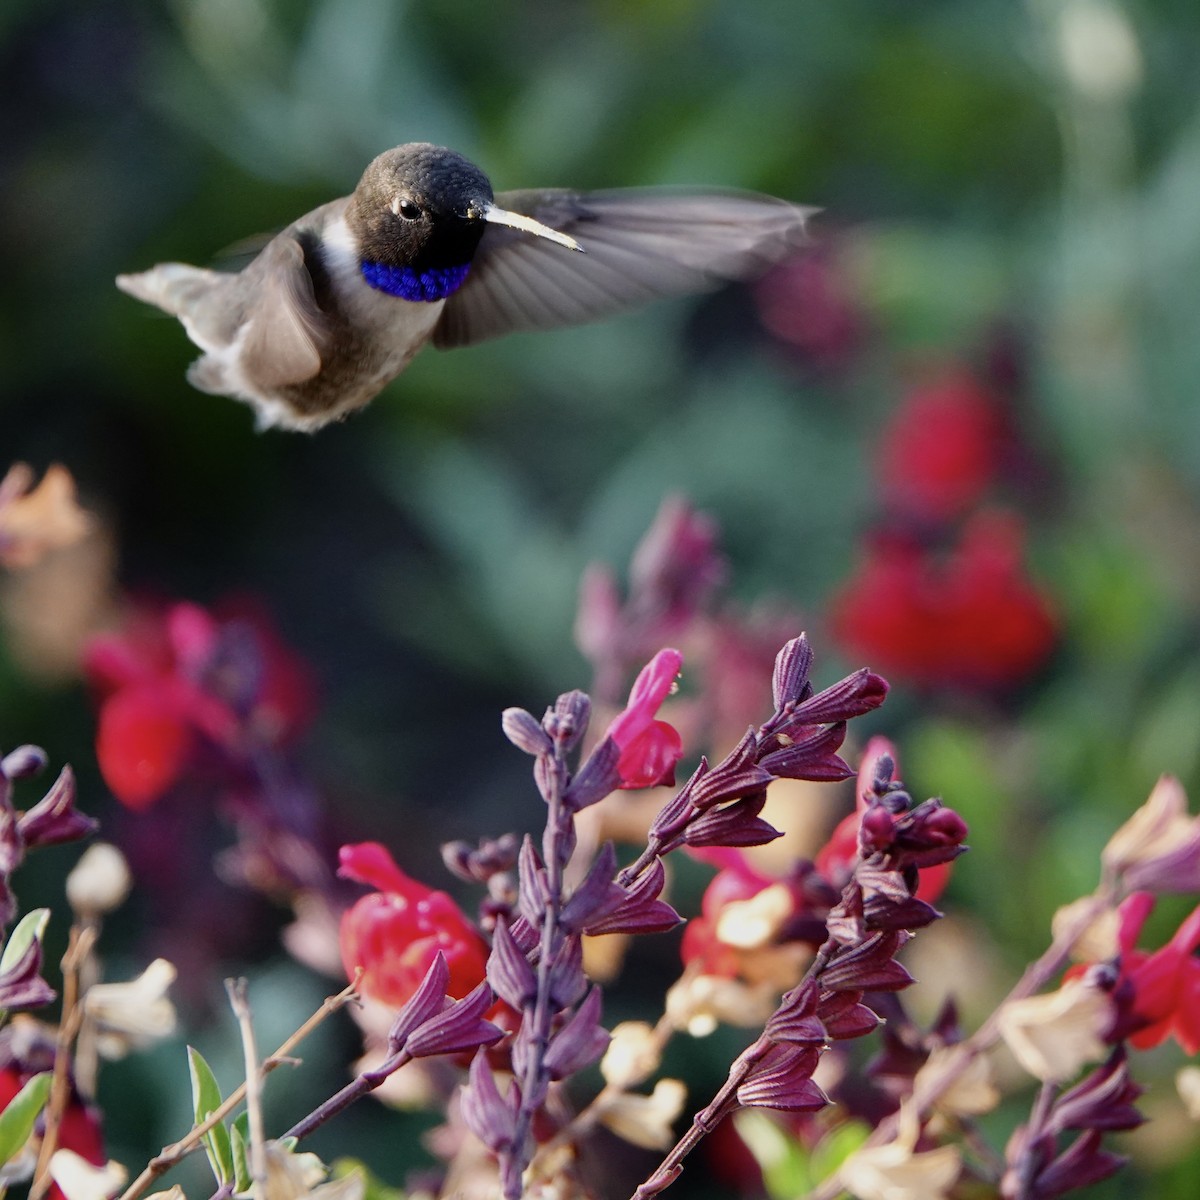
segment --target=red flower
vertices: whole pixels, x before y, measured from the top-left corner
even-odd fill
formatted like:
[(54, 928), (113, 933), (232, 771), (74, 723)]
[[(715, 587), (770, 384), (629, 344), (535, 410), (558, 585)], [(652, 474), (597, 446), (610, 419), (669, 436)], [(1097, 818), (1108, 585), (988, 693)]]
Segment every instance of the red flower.
[(718, 921), (727, 905), (752, 898), (779, 881), (756, 870), (750, 863), (743, 851), (732, 848), (713, 848), (698, 852), (693, 851), (693, 856), (719, 866), (720, 870), (707, 886), (701, 903), (701, 915), (688, 921), (681, 944), (681, 956), (685, 965), (699, 970), (704, 974), (733, 978), (741, 974), (742, 956), (737, 948), (722, 941), (718, 935)]
[(981, 384), (963, 371), (930, 385), (916, 388), (908, 394), (884, 430), (877, 457), (879, 482), (889, 511), (899, 510), (919, 519), (946, 521), (962, 514), (979, 501), (996, 476), (1004, 450), (1005, 423), (999, 406)]
[(1119, 998), (1125, 984), (1133, 996), (1119, 1025), (1134, 1028), (1129, 1040), (1137, 1049), (1149, 1049), (1174, 1036), (1187, 1055), (1195, 1055), (1200, 1049), (1200, 961), (1194, 953), (1200, 945), (1200, 905), (1185, 919), (1169, 942), (1158, 950), (1150, 953), (1136, 949), (1136, 942), (1144, 923), (1154, 906), (1154, 897), (1148, 893), (1140, 892), (1132, 895), (1120, 906), (1119, 914), (1120, 978), (1115, 992)]
[[(85, 1104), (72, 1086), (57, 1132), (55, 1148), (71, 1150), (93, 1165), (102, 1166), (108, 1161), (104, 1145), (103, 1134), (97, 1110)], [(35, 1072), (31, 1070), (22, 1070), (11, 1064), (0, 1069), (0, 1112), (7, 1108), (22, 1087)], [(55, 1182), (47, 1192), (47, 1200), (67, 1200), (59, 1187)], [(42, 1117), (37, 1126), (40, 1133)]]
[(607, 734), (621, 750), (617, 768), (621, 779), (620, 788), (633, 789), (673, 783), (674, 769), (682, 755), (682, 742), (679, 734), (669, 723), (654, 719), (657, 711), (672, 689), (682, 663), (682, 655), (675, 649), (663, 649), (642, 669), (631, 690), (627, 708), (610, 723)]
[(85, 669), (100, 698), (96, 754), (106, 783), (121, 802), (136, 811), (152, 805), (178, 781), (203, 741), (236, 755), (245, 744), (277, 743), (301, 728), (311, 711), (312, 690), (305, 667), (289, 653), (258, 613), (217, 618), (194, 604), (180, 603), (161, 611), (145, 609), (135, 612), (120, 631), (92, 639), (85, 656)]
[(439, 950), (445, 955), (450, 974), (449, 995), (461, 999), (484, 979), (488, 946), (448, 894), (433, 890), (407, 876), (380, 843), (364, 843), (341, 847), (339, 875), (375, 887), (378, 891), (360, 898), (342, 917), (340, 928), (341, 957), (350, 980), (358, 967), (363, 969), (360, 986), (363, 993), (389, 1006), (400, 1008), (418, 988)]
[(102, 774), (111, 791), (130, 809), (141, 810), (149, 806), (173, 785), (193, 751), (195, 737), (184, 705), (176, 703), (174, 691), (165, 683), (146, 683), (125, 688), (115, 694), (101, 709), (97, 734), (97, 756)]
[(1025, 575), (1022, 563), (1023, 531), (1019, 519), (1004, 513), (982, 513), (970, 520), (959, 544), (940, 560), (919, 544), (901, 538), (879, 539), (869, 547), (855, 574), (832, 601), (832, 632), (849, 654), (874, 658), (881, 670), (927, 685), (950, 684), (998, 688), (1020, 682), (1043, 663), (1053, 648), (1057, 627), (1047, 600)]

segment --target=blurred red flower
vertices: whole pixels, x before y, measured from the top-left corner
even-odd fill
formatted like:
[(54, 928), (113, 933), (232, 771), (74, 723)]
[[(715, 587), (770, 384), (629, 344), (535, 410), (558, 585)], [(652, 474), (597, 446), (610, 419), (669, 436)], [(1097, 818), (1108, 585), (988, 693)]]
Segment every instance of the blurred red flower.
[(484, 979), (489, 947), (450, 896), (413, 880), (398, 867), (389, 852), (380, 843), (362, 843), (341, 847), (339, 875), (378, 889), (358, 900), (342, 917), (339, 935), (342, 960), (349, 980), (362, 967), (360, 986), (364, 994), (392, 1007), (401, 1007), (418, 988), (439, 951), (444, 954), (450, 971), (449, 994), (461, 999)]
[[(62, 1113), (56, 1137), (56, 1148), (71, 1150), (93, 1165), (102, 1166), (108, 1161), (98, 1111), (84, 1103), (72, 1085), (67, 1103)], [(0, 1069), (0, 1112), (7, 1108), (23, 1086), (35, 1072), (31, 1070), (22, 1070), (11, 1064)], [(57, 1183), (52, 1183), (47, 1193), (47, 1200), (67, 1200)], [(38, 1132), (43, 1118), (39, 1118)]]
[(313, 707), (313, 689), (306, 666), (287, 650), (259, 611), (242, 606), (218, 617), (191, 603), (178, 603), (162, 609), (137, 608), (119, 631), (94, 637), (85, 651), (85, 671), (99, 698), (97, 755), (103, 779), (121, 802), (135, 811), (151, 806), (177, 782), (203, 742), (236, 756), (254, 745), (277, 744), (296, 734), (308, 721)]
[(945, 522), (963, 514), (981, 499), (996, 477), (1004, 454), (1005, 420), (999, 404), (981, 383), (962, 370), (934, 382), (911, 389), (884, 429), (877, 453), (877, 477), (887, 509), (926, 521)]
[(673, 782), (675, 767), (682, 755), (682, 740), (673, 726), (655, 718), (659, 708), (673, 688), (682, 664), (682, 655), (675, 649), (662, 649), (640, 672), (631, 690), (627, 707), (609, 725), (607, 734), (621, 750), (617, 768), (623, 789), (644, 788)]
[(1130, 1044), (1139, 1049), (1153, 1048), (1172, 1036), (1189, 1056), (1200, 1050), (1200, 960), (1194, 954), (1200, 943), (1200, 907), (1196, 908), (1180, 925), (1168, 943), (1155, 952), (1138, 951), (1136, 944), (1142, 928), (1154, 905), (1154, 898), (1149, 893), (1139, 892), (1132, 895), (1121, 905), (1119, 930), (1120, 972), (1116, 993), (1119, 998), (1124, 985), (1132, 997), (1120, 1005), (1123, 1011), (1120, 1026), (1134, 1030), (1129, 1036)]
[(965, 525), (960, 542), (942, 557), (906, 537), (880, 536), (870, 544), (854, 575), (831, 601), (831, 631), (845, 652), (872, 659), (879, 670), (925, 685), (957, 685), (998, 688), (1022, 682), (1048, 658), (1056, 639), (1056, 621), (1047, 598), (1027, 577), (1022, 560), (1024, 536), (1021, 520), (1009, 513), (991, 512), (977, 514)]

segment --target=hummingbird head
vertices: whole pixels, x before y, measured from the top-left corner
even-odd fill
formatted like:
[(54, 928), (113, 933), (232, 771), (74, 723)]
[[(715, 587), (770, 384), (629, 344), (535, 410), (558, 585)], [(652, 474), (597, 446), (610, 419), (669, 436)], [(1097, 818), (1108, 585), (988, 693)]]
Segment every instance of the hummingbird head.
[(351, 198), (346, 218), (357, 239), (364, 278), (373, 286), (409, 300), (440, 300), (455, 290), (464, 280), (472, 258), (489, 223), (507, 225), (578, 250), (574, 240), (522, 214), (509, 212), (496, 206), (490, 181), (478, 167), (456, 152), (426, 143), (410, 143), (382, 153), (369, 164)]

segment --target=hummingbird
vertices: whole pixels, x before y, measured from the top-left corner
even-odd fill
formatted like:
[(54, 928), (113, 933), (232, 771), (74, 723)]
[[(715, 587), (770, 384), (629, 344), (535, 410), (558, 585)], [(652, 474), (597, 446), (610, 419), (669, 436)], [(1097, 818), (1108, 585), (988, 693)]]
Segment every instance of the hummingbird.
[(386, 151), (369, 163), (353, 193), (320, 206), (281, 231), (238, 273), (169, 262), (115, 279), (121, 290), (178, 318), (191, 341), (204, 352), (188, 369), (188, 381), (200, 391), (241, 399), (253, 408), (258, 427), (313, 431), (367, 405), (429, 343), (446, 350), (520, 330), (541, 330), (588, 322), (662, 297), (702, 291), (759, 274), (803, 241), (806, 221), (815, 210), (754, 193), (716, 190), (521, 190), (495, 194), (485, 173), (457, 152), (427, 143), (409, 143)]

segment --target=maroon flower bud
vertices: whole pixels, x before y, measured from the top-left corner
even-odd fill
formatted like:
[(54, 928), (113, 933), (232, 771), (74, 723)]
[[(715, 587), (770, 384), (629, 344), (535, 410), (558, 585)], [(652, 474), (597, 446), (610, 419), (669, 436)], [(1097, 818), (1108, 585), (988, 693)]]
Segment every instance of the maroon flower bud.
[(487, 962), (487, 979), (496, 994), (514, 1009), (521, 1010), (533, 999), (537, 991), (537, 981), (535, 973), (526, 956), (512, 939), (505, 921), (499, 920), (495, 928), (492, 950)]
[(968, 836), (968, 828), (965, 822), (954, 810), (944, 807), (939, 807), (922, 820), (920, 826), (920, 834), (931, 843), (946, 845), (958, 845)]
[(455, 1001), (446, 996), (446, 1004), (442, 1012), (430, 1018), (414, 1030), (406, 1041), (405, 1049), (414, 1058), (454, 1055), (492, 1044), (504, 1036), (504, 1030), (484, 1018), (484, 1014), (493, 1007), (495, 998), (490, 988), (482, 983), (465, 997)]
[(813, 653), (806, 634), (802, 633), (784, 645), (776, 657), (773, 678), (773, 697), (776, 710), (782, 711), (789, 704), (795, 705), (807, 699), (812, 692), (809, 676), (813, 660)]
[(845, 721), (827, 726), (805, 727), (805, 732), (783, 748), (767, 754), (759, 760), (759, 766), (777, 777), (814, 781), (834, 781), (852, 776), (855, 772), (835, 752), (842, 744), (846, 735)]
[(1024, 1185), (1023, 1172), (1010, 1170), (1002, 1180), (1001, 1193), (1004, 1197), (1027, 1197), (1031, 1200), (1050, 1200), (1067, 1192), (1087, 1188), (1113, 1175), (1128, 1162), (1128, 1158), (1105, 1151), (1101, 1146), (1102, 1133), (1098, 1130), (1090, 1130), (1082, 1134), (1047, 1166), (1036, 1173), (1030, 1185)]
[[(0, 1008), (11, 1010), (38, 1008), (50, 1003), (55, 999), (56, 993), (40, 975), (43, 956), (41, 940), (41, 928), (26, 927), (28, 915), (14, 932), (6, 951), (11, 951), (18, 935), (25, 929), (28, 939), (22, 950), (0, 973)], [(45, 921), (47, 910), (43, 910), (42, 925)]]
[(501, 1096), (484, 1051), (480, 1050), (473, 1059), (469, 1072), (469, 1083), (460, 1092), (460, 1111), (468, 1127), (494, 1154), (509, 1154), (513, 1150), (516, 1126), (514, 1101), (519, 1102), (519, 1090), (514, 1083), (510, 1088), (508, 1097)]
[(71, 767), (64, 767), (57, 779), (42, 799), (18, 819), (17, 828), (22, 840), (27, 847), (53, 845), (79, 839), (95, 832), (99, 823), (74, 808), (76, 793), (74, 777)]
[(611, 737), (606, 736), (595, 747), (571, 780), (564, 797), (565, 804), (572, 811), (578, 811), (603, 799), (621, 786), (622, 781), (619, 769), (621, 750)]
[(1146, 1119), (1134, 1105), (1145, 1089), (1133, 1082), (1129, 1074), (1127, 1056), (1123, 1048), (1118, 1047), (1105, 1064), (1094, 1071), (1073, 1088), (1059, 1097), (1054, 1106), (1050, 1123), (1054, 1132), (1076, 1129), (1122, 1130), (1133, 1129), (1144, 1123)]
[(738, 1103), (746, 1107), (763, 1107), (786, 1111), (817, 1111), (829, 1103), (828, 1097), (811, 1079), (821, 1053), (817, 1048), (780, 1044), (772, 1046), (750, 1072), (745, 1080), (737, 1089), (736, 1096)]
[(599, 988), (594, 987), (570, 1019), (552, 1038), (544, 1059), (545, 1068), (552, 1079), (563, 1079), (589, 1066), (603, 1055), (611, 1039), (609, 1033), (600, 1026), (601, 993)]
[(824, 1044), (828, 1035), (818, 1015), (819, 989), (814, 981), (810, 980), (799, 985), (783, 997), (779, 1007), (768, 1021), (764, 1029), (764, 1035), (773, 1042), (787, 1042), (801, 1044)]
[(464, 841), (454, 841), (443, 844), (441, 850), (443, 862), (447, 869), (460, 878), (469, 882), (488, 883), (494, 876), (511, 871), (516, 863), (520, 844), (516, 834), (508, 833), (496, 838), (481, 838), (476, 849)]
[(864, 855), (885, 851), (892, 846), (896, 835), (894, 818), (882, 805), (872, 804), (861, 818), (859, 838)]
[(880, 932), (871, 935), (859, 945), (840, 951), (820, 975), (820, 982), (823, 988), (832, 991), (888, 991), (899, 990), (911, 985), (913, 979), (904, 967), (894, 960), (894, 955), (908, 938), (901, 932)]
[(598, 919), (592, 918), (584, 929), (587, 934), (593, 936), (604, 933), (631, 932), (645, 933), (665, 931), (674, 928), (682, 920), (669, 904), (658, 899), (665, 882), (665, 872), (660, 860), (655, 860), (654, 864), (637, 878), (631, 886), (622, 889), (625, 895), (620, 904), (608, 911)]
[(874, 710), (883, 704), (889, 689), (887, 680), (863, 667), (818, 693), (797, 706), (792, 716), (795, 721), (816, 724), (848, 720)]
[(856, 991), (828, 993), (821, 997), (818, 1007), (818, 1015), (830, 1038), (836, 1040), (847, 1040), (870, 1034), (880, 1023), (880, 1018), (872, 1009), (861, 1003), (862, 993)]

